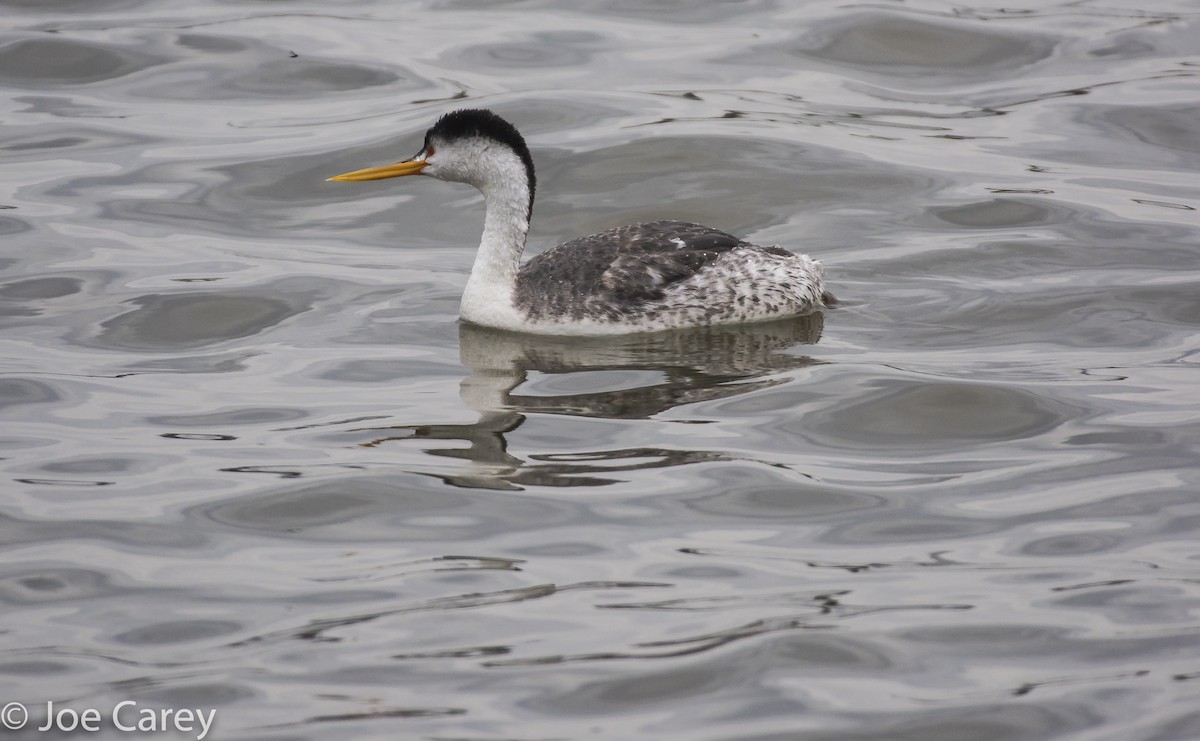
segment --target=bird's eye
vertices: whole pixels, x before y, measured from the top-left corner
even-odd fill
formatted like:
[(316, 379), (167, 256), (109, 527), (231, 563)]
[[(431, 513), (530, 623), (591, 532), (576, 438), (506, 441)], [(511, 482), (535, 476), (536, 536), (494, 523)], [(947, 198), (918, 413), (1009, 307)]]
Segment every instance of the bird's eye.
[(425, 155), (426, 160), (431, 157), (435, 154), (435, 148), (431, 146), (426, 148)]

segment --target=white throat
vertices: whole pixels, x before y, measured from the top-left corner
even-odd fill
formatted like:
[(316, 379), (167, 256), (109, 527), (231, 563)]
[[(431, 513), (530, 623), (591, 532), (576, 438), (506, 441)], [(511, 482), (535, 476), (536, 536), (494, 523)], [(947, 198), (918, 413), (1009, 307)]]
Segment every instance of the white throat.
[(475, 323), (488, 325), (507, 324), (507, 315), (516, 314), (513, 301), (520, 261), (529, 228), (530, 189), (524, 166), (516, 155), (506, 148), (489, 147), (473, 160), (480, 169), (469, 182), (477, 187), (484, 195), (486, 212), (480, 246), (463, 294), (460, 313), (462, 318)]

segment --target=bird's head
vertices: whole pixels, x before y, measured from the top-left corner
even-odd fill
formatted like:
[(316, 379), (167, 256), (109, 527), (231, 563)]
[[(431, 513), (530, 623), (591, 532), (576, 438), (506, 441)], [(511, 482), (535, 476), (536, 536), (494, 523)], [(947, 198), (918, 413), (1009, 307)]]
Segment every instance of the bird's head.
[(513, 125), (491, 111), (483, 109), (462, 109), (445, 114), (427, 131), (421, 150), (414, 157), (398, 163), (349, 172), (329, 178), (333, 182), (358, 182), (421, 174), (443, 180), (467, 183), (485, 191), (494, 184), (511, 182), (514, 178), (524, 178), (528, 184), (529, 198), (531, 204), (535, 185), (535, 177), (531, 155), (523, 138)]

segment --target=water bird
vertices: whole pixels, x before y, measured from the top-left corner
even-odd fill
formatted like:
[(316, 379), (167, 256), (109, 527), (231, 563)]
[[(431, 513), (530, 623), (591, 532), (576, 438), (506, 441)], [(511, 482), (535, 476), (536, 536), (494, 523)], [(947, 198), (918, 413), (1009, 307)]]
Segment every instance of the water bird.
[(571, 240), (521, 263), (531, 219), (536, 183), (533, 160), (525, 140), (513, 125), (488, 109), (462, 109), (445, 113), (427, 132), (418, 155), (402, 162), (343, 173), (327, 180), (354, 182), (418, 175), (473, 185), (485, 196), (485, 217), (480, 246), (461, 299), (460, 318), (477, 325), (533, 334), (597, 336), (649, 332), (671, 329), (756, 322), (810, 313), (832, 303), (832, 297), (824, 290), (821, 263), (778, 246), (757, 246), (714, 228), (688, 222), (665, 220), (631, 224)]

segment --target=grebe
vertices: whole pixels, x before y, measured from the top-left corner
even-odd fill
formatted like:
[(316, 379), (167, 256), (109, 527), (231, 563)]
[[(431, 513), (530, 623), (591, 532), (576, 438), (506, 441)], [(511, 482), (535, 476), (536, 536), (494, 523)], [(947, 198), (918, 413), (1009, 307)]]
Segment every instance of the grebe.
[(756, 246), (721, 231), (698, 224), (668, 220), (628, 225), (568, 241), (519, 265), (530, 222), (536, 184), (533, 162), (525, 141), (513, 125), (487, 109), (463, 109), (444, 114), (427, 132), (421, 151), (408, 161), (336, 175), (330, 181), (355, 182), (421, 174), (475, 186), (484, 195), (486, 210), (481, 243), (461, 301), (460, 317), (470, 323), (519, 332), (556, 335), (610, 335), (762, 321), (813, 312), (833, 301), (824, 290), (820, 263), (777, 246)]

